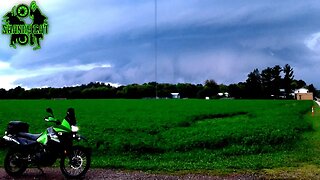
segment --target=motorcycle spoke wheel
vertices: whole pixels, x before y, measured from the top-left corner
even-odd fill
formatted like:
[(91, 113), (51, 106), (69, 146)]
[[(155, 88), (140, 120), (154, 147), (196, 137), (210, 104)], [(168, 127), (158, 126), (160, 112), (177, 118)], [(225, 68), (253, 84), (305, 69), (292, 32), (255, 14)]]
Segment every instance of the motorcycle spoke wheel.
[(64, 158), (61, 159), (61, 162), (60, 167), (64, 175), (69, 178), (77, 178), (82, 176), (88, 171), (90, 164), (90, 157), (88, 153), (82, 149), (80, 148), (76, 148), (72, 150), (72, 151), (69, 155)]
[(5, 158), (4, 165), (5, 171), (11, 176), (19, 176), (23, 174), (27, 167), (26, 163), (23, 159), (23, 155), (20, 152), (16, 151), (11, 151), (10, 153), (9, 151)]

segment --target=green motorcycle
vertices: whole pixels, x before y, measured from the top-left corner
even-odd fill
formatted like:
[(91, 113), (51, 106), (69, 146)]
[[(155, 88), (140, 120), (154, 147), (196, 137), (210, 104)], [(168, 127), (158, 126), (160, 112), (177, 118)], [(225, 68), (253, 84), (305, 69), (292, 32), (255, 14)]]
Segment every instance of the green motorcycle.
[(79, 129), (76, 124), (75, 112), (73, 108), (68, 108), (66, 117), (61, 121), (55, 119), (51, 107), (46, 110), (50, 115), (45, 118), (45, 121), (53, 123), (54, 125), (47, 128), (42, 134), (32, 134), (28, 132), (29, 126), (27, 123), (18, 121), (11, 121), (8, 125), (3, 139), (9, 149), (4, 161), (4, 167), (7, 174), (14, 177), (22, 175), (29, 166), (33, 166), (39, 168), (43, 174), (43, 172), (40, 167), (52, 166), (60, 157), (60, 168), (64, 176), (68, 178), (79, 178), (84, 177), (90, 166), (91, 160), (91, 149), (80, 146), (74, 145), (74, 141), (79, 141), (86, 140), (84, 137), (78, 134)]

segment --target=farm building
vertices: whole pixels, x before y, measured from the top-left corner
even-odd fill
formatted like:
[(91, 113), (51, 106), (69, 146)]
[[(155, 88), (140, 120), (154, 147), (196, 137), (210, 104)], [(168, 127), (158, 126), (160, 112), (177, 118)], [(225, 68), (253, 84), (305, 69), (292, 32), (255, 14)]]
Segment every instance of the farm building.
[(294, 95), (295, 93), (295, 99), (298, 100), (313, 100), (313, 93), (311, 92), (309, 92), (309, 90), (305, 88), (302, 88), (295, 90)]
[(180, 94), (178, 93), (171, 93), (173, 99), (180, 99)]
[(227, 92), (223, 93), (218, 93), (218, 96), (223, 97), (229, 97), (229, 93)]

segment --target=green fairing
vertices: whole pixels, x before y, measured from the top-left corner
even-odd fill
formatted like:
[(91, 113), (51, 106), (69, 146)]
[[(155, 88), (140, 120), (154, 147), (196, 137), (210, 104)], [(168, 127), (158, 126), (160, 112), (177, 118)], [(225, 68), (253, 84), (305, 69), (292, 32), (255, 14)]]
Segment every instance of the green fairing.
[[(69, 123), (64, 119), (61, 123), (61, 125), (57, 125), (53, 127), (54, 131), (59, 132), (69, 132), (71, 131), (71, 127)], [(37, 142), (38, 142), (45, 145), (47, 143), (48, 139), (48, 134), (46, 130), (37, 140)], [(57, 121), (57, 120), (51, 117), (49, 117), (48, 120), (51, 121)]]
[(54, 127), (52, 128), (57, 132), (70, 132), (71, 131), (71, 127), (69, 123), (64, 119), (61, 123), (62, 124)]
[(42, 134), (37, 140), (37, 142), (38, 142), (45, 145), (47, 143), (48, 139), (47, 131), (46, 131), (43, 133)]

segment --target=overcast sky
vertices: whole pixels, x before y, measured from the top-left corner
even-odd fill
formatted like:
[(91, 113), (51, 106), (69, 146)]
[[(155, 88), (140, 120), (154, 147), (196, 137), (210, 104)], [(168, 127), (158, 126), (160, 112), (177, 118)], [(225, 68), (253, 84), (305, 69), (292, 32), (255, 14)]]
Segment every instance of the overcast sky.
[[(176, 83), (181, 82), (202, 83), (207, 79), (213, 79), (217, 82), (227, 84), (245, 81), (249, 72), (256, 68), (262, 69), (276, 65), (283, 66), (288, 63), (294, 68), (295, 78), (304, 80), (309, 84), (313, 83), (316, 87), (320, 88), (320, 1), (314, 0), (266, 0), (262, 1), (252, 0), (158, 0), (158, 31), (157, 35), (158, 49), (157, 64), (158, 82)], [(150, 0), (38, 0), (37, 3), (43, 13), (48, 16), (49, 26), (49, 32), (41, 43), (42, 48), (34, 52), (30, 46), (19, 46), (15, 49), (9, 47), (9, 35), (0, 34), (0, 88), (11, 88), (19, 85), (26, 88), (41, 87), (58, 87), (69, 86), (97, 81), (118, 84), (141, 83), (155, 81), (155, 53), (154, 49), (155, 25), (155, 0)], [(28, 4), (32, 1), (0, 0), (0, 13), (1, 17), (14, 6), (22, 2)]]

